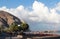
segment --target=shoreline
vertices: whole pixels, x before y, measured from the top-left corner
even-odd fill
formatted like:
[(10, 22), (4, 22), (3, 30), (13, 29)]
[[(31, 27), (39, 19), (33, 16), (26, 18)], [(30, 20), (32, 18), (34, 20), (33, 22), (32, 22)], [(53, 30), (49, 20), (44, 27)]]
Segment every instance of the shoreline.
[[(51, 39), (60, 38), (60, 35), (53, 33), (49, 33), (45, 32), (47, 33), (43, 32), (24, 32), (20, 33), (19, 31), (19, 34), (13, 33), (14, 34), (9, 33), (11, 34), (8, 33), (4, 36), (4, 33), (2, 37), (0, 33), (0, 38), (2, 39), (4, 37), (4, 39), (7, 38), (5, 39), (9, 38), (7, 39), (13, 38), (11, 39), (18, 38), (16, 39), (23, 38), (21, 39), (25, 38), (28, 39), (26, 38), (36, 39), (40, 39), (40, 38), (45, 39), (49, 39), (53, 38)], [(11, 35), (11, 36), (10, 37), (10, 35)]]

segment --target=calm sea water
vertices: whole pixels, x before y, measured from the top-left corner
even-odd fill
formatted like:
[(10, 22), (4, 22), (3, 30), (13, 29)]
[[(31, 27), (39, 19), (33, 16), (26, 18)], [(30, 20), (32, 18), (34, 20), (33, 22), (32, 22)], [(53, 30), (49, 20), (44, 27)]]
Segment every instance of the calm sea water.
[[(37, 23), (39, 24), (32, 24), (29, 26), (31, 31), (49, 31), (47, 30), (53, 31), (60, 31), (60, 24), (55, 24), (57, 23), (53, 24), (45, 24), (39, 23), (41, 24)], [(59, 33), (60, 33), (60, 32), (57, 32)]]

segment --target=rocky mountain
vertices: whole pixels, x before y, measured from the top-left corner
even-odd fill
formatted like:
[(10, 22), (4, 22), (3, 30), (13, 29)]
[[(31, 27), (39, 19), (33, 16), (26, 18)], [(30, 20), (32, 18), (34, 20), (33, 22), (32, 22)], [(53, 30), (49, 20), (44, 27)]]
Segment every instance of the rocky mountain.
[(0, 26), (2, 26), (7, 27), (13, 23), (21, 24), (21, 20), (17, 17), (5, 11), (0, 11)]

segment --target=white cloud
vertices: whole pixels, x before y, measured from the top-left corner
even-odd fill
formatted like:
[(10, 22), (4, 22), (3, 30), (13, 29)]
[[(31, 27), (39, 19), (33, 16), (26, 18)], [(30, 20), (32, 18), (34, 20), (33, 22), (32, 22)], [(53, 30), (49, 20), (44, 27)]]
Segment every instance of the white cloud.
[[(33, 13), (32, 11), (33, 15), (35, 14), (38, 20), (35, 21), (44, 21), (49, 23), (50, 22), (56, 23), (60, 23), (60, 17), (59, 19), (60, 16), (57, 12), (55, 8), (51, 8), (51, 9), (44, 5), (43, 3), (35, 1), (33, 4)], [(34, 18), (35, 18), (35, 17), (34, 16)], [(33, 20), (33, 19), (32, 18), (32, 20)]]
[[(20, 18), (21, 20), (21, 18), (25, 20), (27, 22), (32, 26), (40, 26), (41, 24), (40, 23), (60, 23), (60, 14), (56, 11), (60, 11), (60, 3), (58, 3), (56, 7), (52, 8), (47, 8), (49, 7), (45, 6), (46, 5), (42, 3), (37, 1), (33, 1), (35, 2), (32, 4), (32, 10), (31, 12), (28, 8), (27, 10), (23, 5), (21, 5), (16, 8), (11, 8), (9, 9), (6, 7), (5, 6), (0, 8), (0, 10), (2, 10), (7, 11), (16, 16)], [(51, 25), (47, 25), (49, 26)], [(36, 23), (36, 24), (35, 25), (35, 23)], [(54, 25), (55, 25), (56, 24), (54, 24)], [(58, 25), (59, 25), (60, 24), (58, 24)], [(49, 28), (50, 27), (48, 27), (48, 28)]]
[(49, 13), (48, 7), (43, 4), (43, 3), (35, 1), (33, 4), (33, 11), (34, 13), (32, 14), (36, 14), (38, 17), (40, 21), (41, 21), (47, 17)]
[(21, 5), (16, 8), (19, 12), (20, 11), (24, 10), (24, 6)]
[(6, 6), (2, 6), (4, 7), (0, 7), (0, 11), (1, 10), (7, 11), (8, 10)]
[(60, 11), (60, 2), (58, 3), (57, 4), (55, 8), (56, 10)]

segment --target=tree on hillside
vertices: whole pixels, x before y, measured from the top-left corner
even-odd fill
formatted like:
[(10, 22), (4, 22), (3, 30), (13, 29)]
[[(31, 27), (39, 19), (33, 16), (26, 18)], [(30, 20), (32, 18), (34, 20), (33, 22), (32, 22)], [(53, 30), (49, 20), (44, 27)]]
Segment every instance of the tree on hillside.
[(21, 30), (26, 30), (30, 27), (29, 26), (27, 23), (23, 23), (19, 26), (23, 29)]
[(0, 32), (3, 32), (4, 28), (3, 26), (0, 26)]
[(16, 24), (17, 23), (12, 23), (12, 25), (11, 25), (4, 31), (8, 32), (12, 32), (21, 31), (21, 30), (26, 31), (29, 27), (30, 26), (26, 23)]

